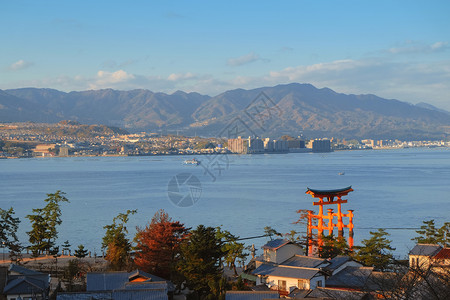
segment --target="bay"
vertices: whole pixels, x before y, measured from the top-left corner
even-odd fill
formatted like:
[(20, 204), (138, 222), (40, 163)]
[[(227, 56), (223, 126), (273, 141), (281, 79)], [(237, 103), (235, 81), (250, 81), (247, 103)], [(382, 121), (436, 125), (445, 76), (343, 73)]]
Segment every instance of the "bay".
[[(368, 232), (387, 227), (397, 256), (404, 257), (414, 244), (410, 239), (416, 235), (414, 228), (421, 227), (423, 220), (434, 219), (438, 225), (450, 220), (450, 148), (412, 148), (410, 149), (346, 151), (327, 153), (300, 153), (261, 155), (198, 156), (201, 166), (183, 164), (184, 160), (193, 157), (173, 156), (130, 157), (82, 157), (0, 160), (0, 207), (4, 209), (12, 206), (22, 221), (18, 235), (24, 245), (28, 245), (26, 232), (32, 228), (25, 217), (34, 208), (43, 207), (46, 194), (60, 190), (65, 192), (70, 201), (62, 206), (63, 222), (59, 229), (59, 244), (68, 239), (74, 248), (81, 243), (93, 252), (100, 253), (101, 240), (105, 232), (103, 226), (111, 223), (114, 216), (129, 209), (137, 209), (138, 213), (131, 218), (129, 223), (130, 237), (134, 235), (136, 226), (145, 226), (157, 210), (164, 209), (175, 220), (179, 220), (191, 228), (201, 224), (208, 226), (220, 226), (241, 237), (251, 237), (263, 234), (265, 226), (270, 226), (283, 233), (293, 230), (305, 232), (304, 226), (292, 224), (299, 218), (295, 210), (304, 209), (318, 210), (312, 204), (314, 199), (305, 193), (307, 188), (330, 189), (351, 186), (355, 190), (345, 197), (349, 202), (343, 205), (343, 210), (354, 209), (355, 244), (370, 236)], [(175, 176), (182, 173), (195, 175), (199, 180), (202, 188), (194, 191), (201, 196), (191, 207), (178, 207), (168, 198), (168, 183)], [(246, 240), (249, 245), (254, 244), (258, 249), (266, 242), (265, 238)]]

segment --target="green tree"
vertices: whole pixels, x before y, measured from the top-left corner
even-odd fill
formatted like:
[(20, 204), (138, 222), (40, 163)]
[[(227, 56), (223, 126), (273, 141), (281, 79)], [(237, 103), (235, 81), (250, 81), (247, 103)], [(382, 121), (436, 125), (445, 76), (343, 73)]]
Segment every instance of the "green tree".
[(102, 249), (106, 249), (106, 260), (109, 261), (111, 269), (116, 270), (124, 270), (128, 266), (130, 261), (131, 243), (127, 237), (128, 231), (125, 224), (129, 221), (129, 216), (135, 214), (138, 210), (127, 210), (127, 213), (120, 213), (113, 219), (113, 223), (109, 225), (103, 226), (106, 231), (105, 235), (103, 238)]
[(87, 251), (84, 247), (84, 245), (80, 244), (76, 250), (74, 252), (74, 256), (80, 259), (81, 259), (87, 256), (88, 254), (88, 249)]
[(396, 249), (390, 246), (391, 240), (387, 240), (388, 233), (383, 229), (379, 229), (375, 232), (370, 232), (371, 238), (362, 241), (362, 246), (355, 246), (356, 253), (354, 254), (354, 258), (365, 265), (374, 267), (377, 271), (383, 271), (390, 270), (394, 262), (394, 258), (392, 252)]
[(181, 245), (181, 257), (178, 266), (178, 271), (185, 279), (186, 286), (200, 299), (205, 299), (208, 295), (212, 293), (210, 286), (221, 280), (222, 276), (222, 272), (221, 261), (225, 254), (222, 249), (223, 243), (217, 236), (216, 228), (210, 227), (206, 227), (200, 224), (196, 229), (191, 231), (189, 238)]
[(64, 252), (67, 256), (70, 250), (71, 245), (67, 239), (62, 246), (62, 247), (63, 254)]
[(264, 231), (265, 235), (269, 237), (271, 241), (272, 240), (273, 240), (272, 236), (277, 236), (281, 237), (283, 235), (271, 227), (270, 226), (266, 226), (265, 228), (264, 226)]
[(441, 228), (437, 228), (433, 219), (428, 221), (423, 221), (423, 225), (415, 232), (419, 234), (419, 236), (412, 239), (418, 243), (425, 244), (438, 244), (446, 247), (450, 245), (450, 222), (445, 222)]
[(217, 237), (223, 242), (222, 250), (224, 253), (224, 259), (226, 264), (228, 268), (232, 268), (234, 272), (235, 276), (237, 276), (236, 262), (239, 258), (239, 260), (244, 260), (249, 254), (244, 252), (246, 249), (244, 243), (239, 243), (238, 241), (239, 237), (232, 234), (228, 230), (223, 230), (219, 227), (217, 227), (216, 230)]
[(32, 245), (30, 249), (39, 253), (43, 253), (45, 251), (50, 251), (50, 249), (54, 247), (58, 235), (57, 226), (62, 223), (61, 214), (62, 214), (60, 204), (63, 202), (70, 202), (65, 196), (65, 193), (58, 190), (55, 194), (47, 194), (47, 197), (44, 201), (48, 204), (43, 208), (33, 209), (33, 214), (25, 216), (30, 220), (32, 226), (32, 230), (26, 233), (29, 235), (29, 240)]
[(350, 252), (347, 242), (344, 237), (337, 237), (337, 238), (332, 235), (330, 235), (326, 236), (322, 235), (321, 239), (323, 243), (319, 245), (318, 249), (318, 253), (320, 258), (333, 258), (339, 255), (348, 255)]
[(6, 210), (0, 208), (0, 243), (3, 248), (7, 248), (11, 250), (13, 247), (15, 250), (18, 243), (18, 239), (16, 234), (20, 223), (20, 219), (14, 217), (15, 212), (12, 207)]

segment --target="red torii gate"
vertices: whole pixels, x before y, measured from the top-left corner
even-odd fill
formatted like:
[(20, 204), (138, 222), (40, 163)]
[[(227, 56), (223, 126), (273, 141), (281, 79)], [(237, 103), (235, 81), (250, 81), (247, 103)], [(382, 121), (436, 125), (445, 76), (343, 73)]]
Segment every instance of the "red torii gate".
[[(341, 204), (348, 202), (340, 197), (347, 195), (354, 190), (350, 186), (342, 189), (326, 190), (320, 190), (307, 188), (306, 194), (310, 194), (313, 198), (319, 198), (319, 201), (313, 203), (313, 205), (319, 205), (319, 213), (315, 216), (312, 211), (308, 210), (308, 229), (309, 249), (309, 253), (312, 253), (312, 229), (317, 229), (318, 233), (318, 238), (319, 246), (322, 242), (320, 238), (324, 230), (328, 230), (330, 236), (333, 232), (334, 228), (338, 228), (338, 237), (344, 237), (344, 228), (348, 228), (349, 232), (348, 244), (351, 250), (353, 246), (353, 210), (348, 210), (348, 214), (343, 214), (341, 210)], [(323, 205), (330, 205), (333, 204), (337, 204), (337, 213), (333, 212), (333, 209), (327, 209), (327, 214), (324, 214), (323, 209)], [(318, 219), (318, 225), (313, 225), (313, 219)], [(348, 218), (348, 224), (344, 224), (343, 219), (344, 217)], [(337, 216), (337, 224), (333, 223), (333, 218)], [(323, 221), (328, 220), (328, 223)], [(334, 199), (336, 196), (337, 200)]]

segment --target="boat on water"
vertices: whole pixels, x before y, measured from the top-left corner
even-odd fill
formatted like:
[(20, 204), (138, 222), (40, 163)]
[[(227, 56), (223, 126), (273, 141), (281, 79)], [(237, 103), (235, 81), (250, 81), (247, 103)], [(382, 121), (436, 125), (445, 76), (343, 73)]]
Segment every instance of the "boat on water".
[(200, 163), (200, 161), (195, 159), (194, 157), (192, 160), (185, 160), (184, 163), (187, 164), (199, 165)]
[(339, 172), (338, 175), (345, 175), (345, 172)]

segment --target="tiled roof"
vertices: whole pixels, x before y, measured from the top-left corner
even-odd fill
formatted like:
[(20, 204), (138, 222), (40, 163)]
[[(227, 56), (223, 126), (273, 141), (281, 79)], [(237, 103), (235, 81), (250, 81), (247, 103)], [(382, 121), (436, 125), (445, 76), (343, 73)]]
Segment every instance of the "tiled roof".
[(253, 271), (253, 274), (258, 275), (283, 277), (301, 279), (309, 279), (313, 278), (316, 274), (320, 272), (320, 270), (316, 268), (306, 268), (286, 266), (269, 264), (263, 264)]
[(296, 255), (281, 263), (280, 265), (285, 265), (290, 266), (301, 267), (314, 268), (324, 263), (327, 263), (327, 260), (321, 258), (317, 258), (299, 255)]
[(364, 292), (335, 289), (323, 287), (317, 287), (317, 288), (312, 291), (312, 292), (308, 294), (307, 298), (326, 299), (351, 299), (353, 300), (366, 299), (368, 293)]
[(30, 275), (43, 274), (43, 273), (29, 269), (26, 268), (18, 265), (12, 264), (11, 264), (9, 268), (9, 272), (13, 272), (18, 273), (22, 275)]
[[(137, 288), (141, 288), (144, 283), (149, 287), (159, 288), (164, 285), (166, 289), (170, 287), (170, 282), (163, 279), (157, 276), (142, 271), (138, 271), (128, 272), (123, 271), (119, 272), (95, 273), (87, 273), (87, 291), (106, 291), (124, 289)], [(130, 282), (130, 281), (138, 277), (143, 277), (146, 281), (134, 283)], [(159, 283), (159, 286), (154, 284)]]
[(432, 244), (417, 244), (409, 253), (409, 255), (414, 255), (429, 256), (433, 256), (437, 254), (440, 250), (442, 247), (438, 245)]
[(450, 259), (450, 248), (443, 248), (432, 258), (437, 259), (442, 259), (447, 260), (445, 259)]
[(7, 281), (8, 282), (4, 288), (3, 293), (8, 295), (21, 294), (26, 294), (41, 293), (45, 292), (49, 285), (48, 279), (48, 275), (43, 274), (36, 276), (31, 275), (25, 276), (19, 276)]
[(348, 256), (337, 256), (335, 257), (329, 261), (330, 263), (331, 264), (327, 266), (326, 269), (333, 271), (337, 269), (345, 263), (352, 260), (352, 258)]
[(278, 291), (227, 291), (225, 297), (226, 300), (261, 300), (265, 299), (274, 298), (278, 299), (279, 295)]
[(289, 240), (281, 239), (275, 239), (270, 241), (261, 248), (266, 249), (270, 249), (275, 250), (291, 242), (287, 241)]
[(330, 277), (326, 280), (326, 286), (338, 287), (359, 288), (364, 287), (367, 281), (373, 270), (373, 267), (353, 267), (347, 266), (346, 268), (334, 275)]
[(71, 293), (58, 293), (57, 300), (82, 300), (103, 299), (126, 300), (132, 299), (135, 300), (167, 300), (168, 296), (164, 290), (155, 290), (130, 290), (108, 291), (87, 292)]

